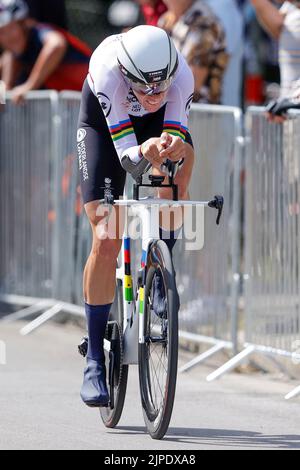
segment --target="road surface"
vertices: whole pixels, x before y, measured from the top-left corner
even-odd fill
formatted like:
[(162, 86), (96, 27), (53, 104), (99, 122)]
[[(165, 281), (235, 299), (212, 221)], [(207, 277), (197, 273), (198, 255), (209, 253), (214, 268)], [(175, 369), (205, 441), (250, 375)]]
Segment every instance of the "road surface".
[[(63, 326), (48, 324), (30, 336), (22, 337), (19, 332), (22, 322), (9, 325), (0, 324), (0, 340), (5, 341), (7, 349), (7, 365), (0, 365), (0, 449), (86, 450), (91, 449), (118, 450), (167, 450), (240, 449), (300, 449), (300, 398), (287, 403), (283, 398), (296, 384), (273, 380), (261, 375), (249, 375), (229, 374), (218, 382), (206, 383), (205, 376), (213, 370), (206, 366), (198, 367), (188, 374), (179, 374), (176, 403), (169, 432), (163, 441), (154, 441), (146, 434), (139, 399), (137, 367), (131, 367), (127, 398), (123, 416), (118, 429), (106, 430), (100, 421), (98, 410), (89, 410), (80, 402), (79, 393), (82, 378), (83, 360), (76, 354), (76, 346), (82, 334), (80, 329), (71, 325)], [(181, 357), (181, 362), (188, 357)]]

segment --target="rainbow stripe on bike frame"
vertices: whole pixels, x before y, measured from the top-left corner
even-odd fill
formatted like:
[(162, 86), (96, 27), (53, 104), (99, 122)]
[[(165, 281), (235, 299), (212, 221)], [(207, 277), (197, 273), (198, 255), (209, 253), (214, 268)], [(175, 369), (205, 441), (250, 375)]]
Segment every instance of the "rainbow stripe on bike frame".
[[(144, 314), (144, 291), (145, 291), (144, 287), (140, 287), (139, 294), (139, 312), (141, 315)], [(147, 253), (144, 249), (142, 252), (142, 254), (141, 267), (144, 268), (146, 267)]]
[(131, 243), (130, 238), (125, 238), (124, 241), (124, 260), (125, 270), (124, 283), (125, 295), (125, 299), (127, 302), (131, 302), (134, 300), (133, 289), (133, 284), (131, 272)]

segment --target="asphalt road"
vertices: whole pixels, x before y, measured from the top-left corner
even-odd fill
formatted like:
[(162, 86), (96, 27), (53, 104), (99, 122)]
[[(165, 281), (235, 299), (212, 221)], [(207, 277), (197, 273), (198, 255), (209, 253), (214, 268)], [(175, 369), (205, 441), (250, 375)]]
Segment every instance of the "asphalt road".
[[(284, 401), (283, 396), (297, 385), (273, 380), (264, 376), (230, 374), (218, 382), (207, 383), (204, 378), (212, 369), (202, 366), (187, 374), (179, 374), (176, 403), (169, 431), (163, 441), (154, 441), (147, 435), (143, 421), (139, 398), (137, 367), (131, 367), (127, 398), (123, 415), (118, 429), (106, 430), (100, 420), (98, 411), (86, 408), (80, 401), (79, 394), (82, 377), (83, 360), (76, 354), (76, 347), (82, 331), (72, 326), (60, 327), (52, 324), (45, 326), (30, 336), (22, 337), (18, 333), (22, 323), (11, 325), (0, 325), (0, 340), (5, 341), (7, 349), (7, 366), (0, 365), (0, 449), (84, 450), (93, 449), (116, 450), (161, 450), (264, 449), (300, 449), (300, 398), (290, 402)], [(187, 358), (181, 357), (181, 362)]]

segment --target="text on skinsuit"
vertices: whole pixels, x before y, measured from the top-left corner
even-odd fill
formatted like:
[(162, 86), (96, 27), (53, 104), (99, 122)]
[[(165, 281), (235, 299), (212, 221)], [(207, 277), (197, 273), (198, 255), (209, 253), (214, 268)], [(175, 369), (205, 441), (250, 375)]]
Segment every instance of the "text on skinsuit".
[(84, 141), (81, 142), (77, 144), (78, 149), (79, 161), (79, 170), (83, 172), (83, 177), (84, 181), (88, 180), (89, 178), (87, 163), (86, 156), (87, 158), (86, 151), (86, 146)]

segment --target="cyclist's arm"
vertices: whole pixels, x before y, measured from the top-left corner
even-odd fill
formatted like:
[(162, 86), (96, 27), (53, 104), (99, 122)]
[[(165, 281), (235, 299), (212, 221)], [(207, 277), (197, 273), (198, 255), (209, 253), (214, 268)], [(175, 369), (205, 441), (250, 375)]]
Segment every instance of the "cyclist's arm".
[(68, 45), (64, 37), (59, 32), (51, 31), (43, 35), (43, 47), (39, 55), (27, 80), (22, 84), (13, 89), (13, 100), (15, 104), (21, 104), (27, 93), (33, 90), (39, 89), (45, 82), (55, 71), (61, 63), (65, 55)]
[(257, 17), (259, 21), (263, 27), (270, 35), (276, 39), (279, 39), (282, 29), (284, 25), (285, 15), (280, 11), (268, 0), (251, 0), (251, 2), (256, 11)]
[(91, 59), (90, 70), (88, 77), (88, 81), (92, 91), (98, 99), (101, 106), (117, 153), (121, 163), (127, 156), (134, 166), (139, 163), (142, 158), (140, 146), (138, 144), (134, 130), (126, 105), (128, 90), (123, 80), (114, 71), (110, 70), (103, 64), (98, 64), (97, 55)]
[(11, 90), (16, 82), (16, 81), (22, 70), (22, 66), (19, 61), (15, 58), (11, 52), (5, 51), (1, 58), (1, 68), (0, 73), (2, 81), (4, 82), (7, 90)]
[(42, 49), (37, 60), (27, 81), (28, 88), (32, 90), (40, 88), (50, 76), (51, 76), (61, 63), (64, 57), (67, 50), (68, 45), (66, 40), (63, 35), (58, 32), (54, 31), (50, 31), (45, 35), (43, 40), (44, 44)]

